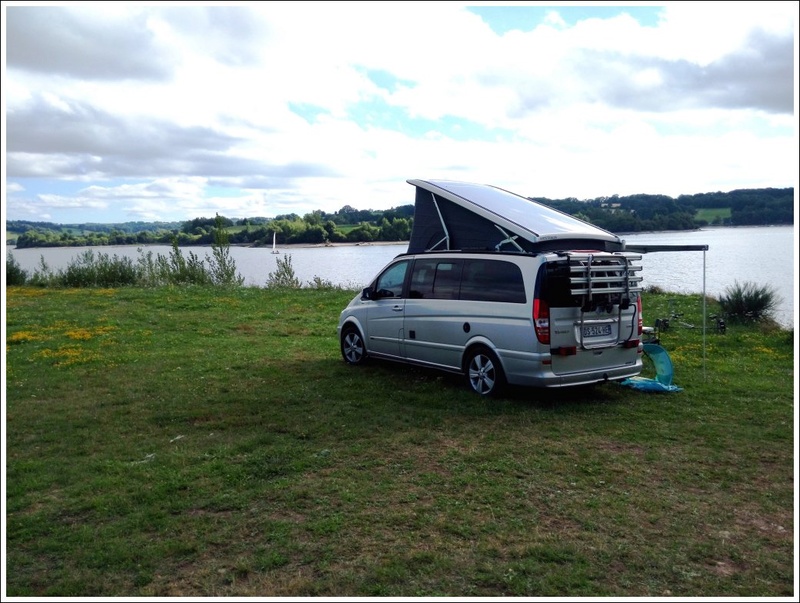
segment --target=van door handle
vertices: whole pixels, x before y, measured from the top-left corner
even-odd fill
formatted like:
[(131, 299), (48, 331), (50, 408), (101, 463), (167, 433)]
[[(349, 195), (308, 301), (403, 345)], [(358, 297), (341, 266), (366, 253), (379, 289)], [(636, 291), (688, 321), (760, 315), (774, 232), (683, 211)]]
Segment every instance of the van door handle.
[(396, 312), (400, 312), (403, 311), (403, 306), (401, 305), (396, 305), (392, 307), (392, 310)]

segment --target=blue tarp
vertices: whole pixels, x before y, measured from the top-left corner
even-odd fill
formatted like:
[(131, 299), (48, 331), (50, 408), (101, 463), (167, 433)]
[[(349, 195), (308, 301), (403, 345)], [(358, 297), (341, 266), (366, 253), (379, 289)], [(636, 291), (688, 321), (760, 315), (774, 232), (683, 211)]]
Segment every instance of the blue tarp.
[(656, 370), (656, 375), (655, 379), (647, 378), (639, 376), (630, 378), (621, 382), (621, 385), (632, 387), (641, 391), (662, 392), (678, 392), (683, 390), (680, 387), (673, 385), (672, 382), (674, 372), (672, 363), (668, 353), (664, 348), (659, 345), (646, 342), (643, 346), (644, 352), (652, 361)]
[(665, 385), (656, 380), (642, 377), (632, 377), (621, 382), (621, 385), (628, 386), (641, 391), (658, 392), (678, 392), (683, 391), (682, 388), (675, 385)]

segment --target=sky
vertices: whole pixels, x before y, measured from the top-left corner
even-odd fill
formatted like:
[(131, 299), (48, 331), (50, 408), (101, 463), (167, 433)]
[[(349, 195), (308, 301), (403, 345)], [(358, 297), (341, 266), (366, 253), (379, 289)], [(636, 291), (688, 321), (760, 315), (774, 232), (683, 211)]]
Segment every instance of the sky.
[(643, 193), (673, 196), (749, 188), (798, 187), (797, 2), (535, 3), (427, 2), (89, 3), (3, 3), (3, 218), (65, 224), (176, 221), (219, 215), (236, 218), (337, 211), (344, 207), (383, 210), (415, 202), (409, 179), (445, 179), (492, 184), (527, 197), (590, 199)]

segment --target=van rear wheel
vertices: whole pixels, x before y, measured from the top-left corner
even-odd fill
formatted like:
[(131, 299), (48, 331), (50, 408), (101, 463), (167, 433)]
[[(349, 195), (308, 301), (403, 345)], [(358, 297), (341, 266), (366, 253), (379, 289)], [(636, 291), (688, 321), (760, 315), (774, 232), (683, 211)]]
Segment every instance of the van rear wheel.
[(472, 390), (482, 396), (490, 397), (495, 396), (505, 387), (505, 378), (498, 359), (490, 349), (481, 346), (469, 350), (465, 363), (465, 372), (468, 383)]

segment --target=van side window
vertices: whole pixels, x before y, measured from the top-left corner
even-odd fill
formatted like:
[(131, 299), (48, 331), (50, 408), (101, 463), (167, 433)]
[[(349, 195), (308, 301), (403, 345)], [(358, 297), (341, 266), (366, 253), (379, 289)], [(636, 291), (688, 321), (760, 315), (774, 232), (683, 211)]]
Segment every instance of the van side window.
[(476, 260), (466, 260), (463, 275), (460, 299), (466, 300), (517, 303), (526, 303), (526, 298), (523, 277), (519, 266), (513, 263), (499, 260)]
[(439, 299), (458, 299), (460, 284), (462, 262), (458, 260), (422, 259), (415, 262), (411, 277), (410, 298)]
[(392, 265), (376, 279), (375, 290), (380, 297), (401, 297), (406, 274), (409, 263), (408, 261), (403, 261)]

